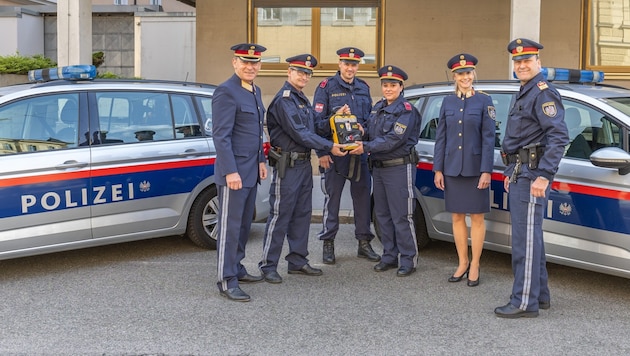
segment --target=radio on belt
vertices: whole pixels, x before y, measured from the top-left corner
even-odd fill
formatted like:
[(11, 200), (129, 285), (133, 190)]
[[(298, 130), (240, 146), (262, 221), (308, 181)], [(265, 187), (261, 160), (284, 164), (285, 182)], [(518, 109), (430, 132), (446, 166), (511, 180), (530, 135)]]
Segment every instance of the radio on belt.
[[(349, 115), (335, 114), (330, 117), (330, 125), (332, 132), (333, 142), (340, 144), (351, 144), (356, 141), (360, 141), (362, 136), (357, 119), (355, 115)], [(349, 145), (344, 148), (346, 151), (352, 150), (358, 147), (358, 145)]]

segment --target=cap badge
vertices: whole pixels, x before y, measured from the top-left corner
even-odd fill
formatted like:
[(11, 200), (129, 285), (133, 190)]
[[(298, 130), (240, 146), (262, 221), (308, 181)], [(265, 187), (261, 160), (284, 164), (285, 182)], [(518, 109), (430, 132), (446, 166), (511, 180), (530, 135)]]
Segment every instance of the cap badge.
[(516, 43), (520, 45), (521, 43), (522, 45), (522, 40), (521, 39), (517, 39), (516, 42)]
[(250, 55), (254, 55), (255, 53), (255, 49), (252, 45), (248, 51), (249, 56)]
[(307, 67), (312, 67), (311, 62), (312, 61), (306, 61), (305, 64)]
[(466, 61), (465, 59), (461, 59), (459, 62), (459, 63), (461, 66), (465, 66), (466, 65)]
[(523, 52), (523, 46), (517, 46), (516, 48), (516, 52), (519, 53)]

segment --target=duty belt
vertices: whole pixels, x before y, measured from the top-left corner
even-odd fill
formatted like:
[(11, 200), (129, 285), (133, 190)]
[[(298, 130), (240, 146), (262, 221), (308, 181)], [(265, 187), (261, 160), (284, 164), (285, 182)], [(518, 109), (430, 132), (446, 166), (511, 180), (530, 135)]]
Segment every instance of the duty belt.
[(293, 160), (310, 160), (311, 156), (311, 154), (307, 152), (303, 153), (297, 152), (290, 152), (290, 158)]
[(411, 156), (407, 155), (407, 156), (394, 159), (386, 160), (376, 160), (372, 159), (371, 162), (371, 166), (377, 168), (384, 168), (396, 166), (405, 164), (414, 163), (418, 163), (416, 162), (412, 162)]

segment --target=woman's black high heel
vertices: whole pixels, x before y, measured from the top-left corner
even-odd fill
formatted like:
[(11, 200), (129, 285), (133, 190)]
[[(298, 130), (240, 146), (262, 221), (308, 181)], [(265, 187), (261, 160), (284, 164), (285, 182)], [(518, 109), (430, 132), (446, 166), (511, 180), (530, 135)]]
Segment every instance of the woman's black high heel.
[(448, 282), (458, 282), (462, 280), (468, 273), (470, 268), (470, 264), (469, 264), (466, 270), (462, 275), (458, 276), (452, 275), (450, 278), (449, 276)]
[(479, 285), (480, 275), (480, 271), (479, 269), (478, 276), (477, 280), (472, 280), (468, 279), (467, 284), (467, 286), (472, 287), (478, 286)]

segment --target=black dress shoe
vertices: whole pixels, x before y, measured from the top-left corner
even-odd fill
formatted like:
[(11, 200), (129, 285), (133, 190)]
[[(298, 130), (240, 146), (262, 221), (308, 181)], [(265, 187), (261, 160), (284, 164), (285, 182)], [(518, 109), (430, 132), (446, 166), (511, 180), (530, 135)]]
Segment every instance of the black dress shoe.
[(382, 261), (381, 262), (374, 266), (374, 270), (378, 272), (382, 272), (392, 269), (399, 267), (397, 263), (394, 263), (390, 264)]
[(550, 301), (539, 301), (539, 309), (546, 309), (544, 310), (550, 309), (550, 305), (551, 307)]
[(276, 272), (278, 271), (271, 271), (267, 273), (264, 273), (263, 271), (263, 275), (264, 279), (266, 282), (275, 284), (282, 283), (282, 277)]
[(413, 267), (403, 266), (398, 269), (397, 274), (398, 277), (405, 277), (410, 275), (416, 271), (416, 268)]
[(361, 258), (365, 258), (369, 260), (370, 261), (377, 262), (381, 260), (381, 256), (374, 252), (374, 251), (369, 241), (365, 240), (359, 240), (358, 250), (357, 255), (357, 257)]
[(510, 303), (509, 303), (504, 306), (495, 308), (494, 312), (498, 317), (507, 318), (517, 318), (524, 317), (533, 318), (539, 315), (538, 311), (525, 311), (518, 308), (514, 306)]
[(450, 278), (449, 276), (448, 282), (452, 282), (452, 283), (461, 281), (468, 273), (470, 268), (470, 264), (469, 264), (466, 270), (460, 276), (456, 276), (453, 274)]
[[(468, 279), (467, 284), (467, 286), (471, 287), (475, 287), (479, 285), (480, 277), (479, 279), (480, 272), (479, 270), (477, 280), (474, 280)], [(470, 274), (467, 275), (470, 276)]]
[(263, 276), (255, 276), (251, 275), (248, 273), (245, 274), (245, 275), (238, 278), (239, 283), (243, 283), (244, 284), (261, 282), (263, 280)]
[(288, 270), (289, 275), (290, 274), (302, 274), (312, 276), (318, 276), (323, 274), (323, 271), (320, 269), (311, 267), (308, 263), (301, 268), (297, 270)]
[(324, 264), (335, 264), (334, 240), (323, 240), (323, 251), (322, 260)]
[(246, 293), (239, 288), (241, 287), (234, 287), (236, 288), (231, 288), (220, 292), (221, 295), (233, 301), (246, 302), (250, 301), (250, 296)]

